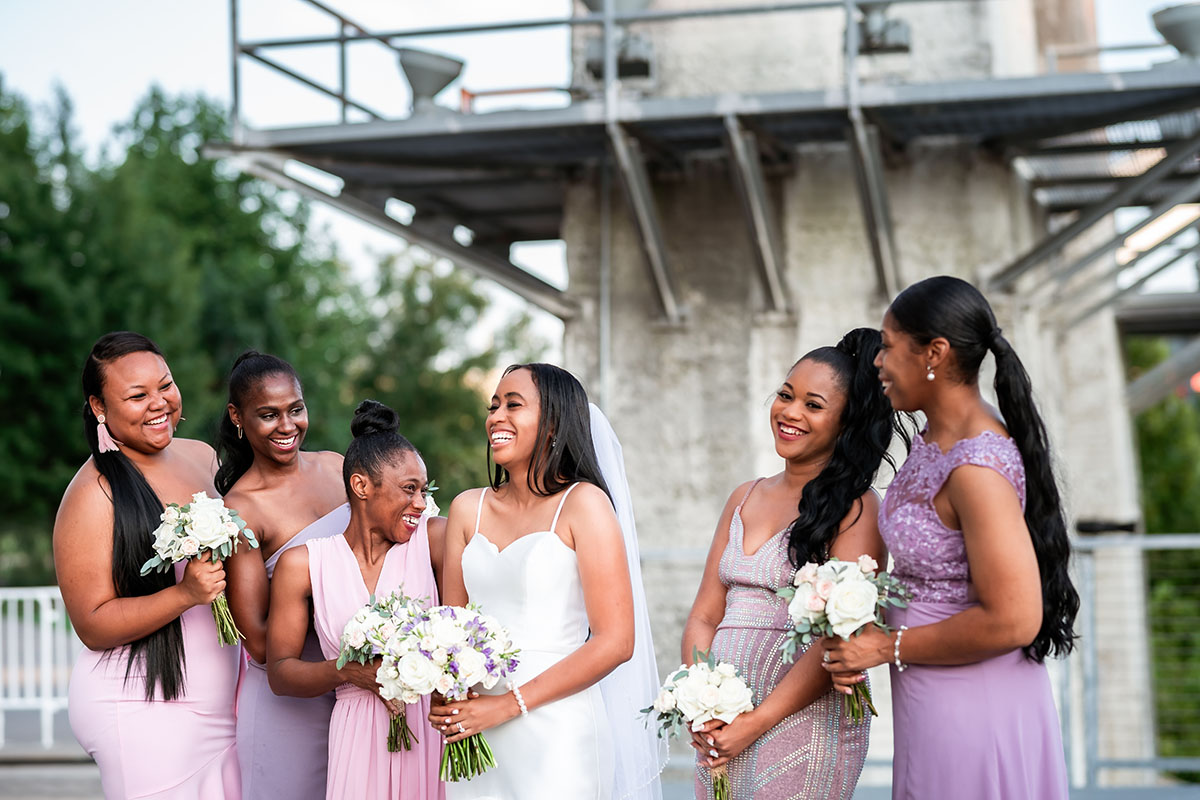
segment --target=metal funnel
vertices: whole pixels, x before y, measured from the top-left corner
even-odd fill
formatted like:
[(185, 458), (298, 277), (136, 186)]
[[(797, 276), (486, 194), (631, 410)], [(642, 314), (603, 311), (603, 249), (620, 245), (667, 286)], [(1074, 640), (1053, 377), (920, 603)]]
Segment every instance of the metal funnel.
[(1165, 7), (1152, 14), (1153, 23), (1165, 40), (1179, 51), (1182, 57), (1194, 60), (1200, 60), (1200, 2), (1190, 2)]
[(460, 74), (465, 62), (452, 57), (432, 52), (409, 48), (399, 48), (399, 64), (412, 90), (412, 112), (418, 113), (435, 108), (433, 98)]

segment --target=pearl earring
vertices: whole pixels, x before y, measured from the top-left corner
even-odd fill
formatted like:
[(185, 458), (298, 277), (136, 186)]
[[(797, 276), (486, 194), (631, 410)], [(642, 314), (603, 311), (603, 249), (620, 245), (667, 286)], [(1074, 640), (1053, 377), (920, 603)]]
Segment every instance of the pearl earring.
[(935, 374), (932, 365), (927, 365), (927, 373), (925, 377), (927, 381), (931, 382), (935, 380)]

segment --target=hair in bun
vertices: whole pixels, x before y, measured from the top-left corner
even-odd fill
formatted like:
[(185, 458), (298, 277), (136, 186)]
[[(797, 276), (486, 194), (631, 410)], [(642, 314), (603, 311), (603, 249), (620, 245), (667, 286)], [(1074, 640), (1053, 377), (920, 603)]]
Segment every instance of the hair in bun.
[(395, 410), (375, 400), (368, 399), (361, 402), (356, 409), (351, 424), (351, 432), (354, 439), (383, 434), (391, 434), (399, 436), (399, 417)]

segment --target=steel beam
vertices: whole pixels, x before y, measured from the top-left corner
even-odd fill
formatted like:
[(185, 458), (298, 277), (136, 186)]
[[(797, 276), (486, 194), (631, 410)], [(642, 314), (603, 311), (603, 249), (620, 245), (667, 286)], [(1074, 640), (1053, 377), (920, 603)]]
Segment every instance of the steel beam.
[(1130, 413), (1135, 416), (1151, 408), (1172, 392), (1180, 385), (1187, 382), (1193, 374), (1200, 370), (1200, 338), (1196, 338), (1162, 362), (1128, 385), (1125, 394)]
[(1116, 322), (1123, 335), (1191, 335), (1200, 334), (1200, 292), (1173, 293), (1143, 294), (1122, 299), (1116, 310)]
[(1008, 264), (987, 280), (987, 289), (1009, 289), (1023, 274), (1060, 251), (1081, 233), (1117, 208), (1128, 204), (1146, 189), (1171, 176), (1177, 168), (1200, 152), (1200, 133), (1170, 149), (1163, 159), (1140, 176), (1123, 185), (1109, 197), (1081, 211), (1075, 221), (1045, 239), (1026, 253)]
[(637, 140), (615, 122), (607, 126), (610, 142), (638, 230), (652, 278), (657, 289), (664, 313), (670, 323), (680, 323), (685, 314), (677, 299), (670, 273), (660, 222), (644, 160)]
[(734, 114), (724, 117), (735, 184), (739, 192), (750, 233), (750, 238), (763, 282), (774, 311), (787, 313), (791, 310), (785, 285), (783, 252), (775, 215), (767, 193), (766, 181), (762, 169), (760, 150), (756, 134), (744, 128)]
[[(507, 288), (535, 305), (564, 320), (571, 319), (579, 313), (578, 303), (557, 288), (502, 258), (481, 250), (461, 246), (448, 234), (442, 234), (421, 226), (406, 226), (389, 217), (377, 204), (343, 193), (335, 196), (286, 174), (282, 167), (283, 159), (269, 153), (254, 157), (246, 153), (233, 153), (234, 162), (240, 170), (282, 187), (320, 201), (406, 240), (421, 246)], [(226, 156), (231, 154), (212, 147), (209, 151), (212, 156)]]
[(1189, 255), (1200, 253), (1200, 243), (1191, 247), (1183, 249), (1163, 263), (1149, 271), (1131, 284), (1112, 293), (1107, 297), (1093, 304), (1081, 312), (1072, 317), (1062, 325), (1062, 330), (1069, 330), (1103, 309), (1115, 303), (1124, 297), (1129, 296), (1152, 278)]
[(1128, 229), (1118, 233), (1105, 242), (1063, 269), (1053, 270), (1042, 279), (1034, 291), (1042, 289), (1055, 279), (1061, 284), (1096, 260), (1117, 250), (1126, 239), (1146, 227), (1179, 204), (1193, 202), (1200, 194), (1200, 176), (1193, 180), (1173, 193), (1157, 205), (1153, 207), (1147, 217)]
[(1172, 243), (1176, 238), (1192, 228), (1191, 224), (1182, 227), (1145, 250), (1140, 252), (1131, 260), (1123, 264), (1116, 264), (1090, 280), (1088, 284), (1081, 286), (1077, 286), (1072, 290), (1068, 291), (1062, 286), (1052, 295), (1051, 302), (1056, 305), (1063, 306), (1082, 299), (1094, 287), (1115, 279), (1121, 273), (1132, 268), (1145, 258)]
[(901, 286), (897, 251), (879, 151), (879, 140), (877, 131), (871, 126), (851, 116), (852, 124), (847, 133), (850, 144), (868, 239), (880, 292), (890, 300), (898, 294)]
[(349, 99), (343, 94), (301, 75), (286, 67), (264, 56), (253, 50), (242, 50), (244, 54), (277, 71), (319, 92), (339, 101), (343, 104), (357, 109), (378, 120), (384, 119), (383, 115), (355, 101)]

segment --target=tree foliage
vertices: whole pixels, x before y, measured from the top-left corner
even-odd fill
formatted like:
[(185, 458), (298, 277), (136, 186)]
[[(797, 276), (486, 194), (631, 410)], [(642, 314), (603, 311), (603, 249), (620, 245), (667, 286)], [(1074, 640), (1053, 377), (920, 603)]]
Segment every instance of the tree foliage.
[(307, 448), (345, 450), (353, 407), (367, 396), (393, 405), (446, 495), (485, 480), (482, 420), (485, 401), (477, 387), (504, 351), (525, 357), (537, 352), (522, 317), (511, 321), (511, 335), (470, 348), (466, 344), (487, 303), (466, 277), (413, 247), (381, 263), (378, 291), (367, 290), (336, 257), (335, 249), (310, 231), (308, 208), (293, 197), (201, 155), (203, 142), (226, 138), (226, 118), (215, 105), (199, 97), (170, 97), (151, 89), (109, 145), (118, 155), (88, 167), (73, 141), (69, 100), (61, 93), (50, 133), (39, 135), (26, 103), (0, 85), (0, 406), (6, 414), (0, 436), (0, 583), (50, 580), (49, 533), (61, 491), (88, 454), (81, 434), (79, 373), (93, 340), (108, 330), (132, 329), (150, 336), (164, 350), (183, 395), (186, 418), (178, 434), (211, 441), (225, 404), (227, 374), (236, 356), (249, 346), (292, 361), (305, 384), (311, 422)]

